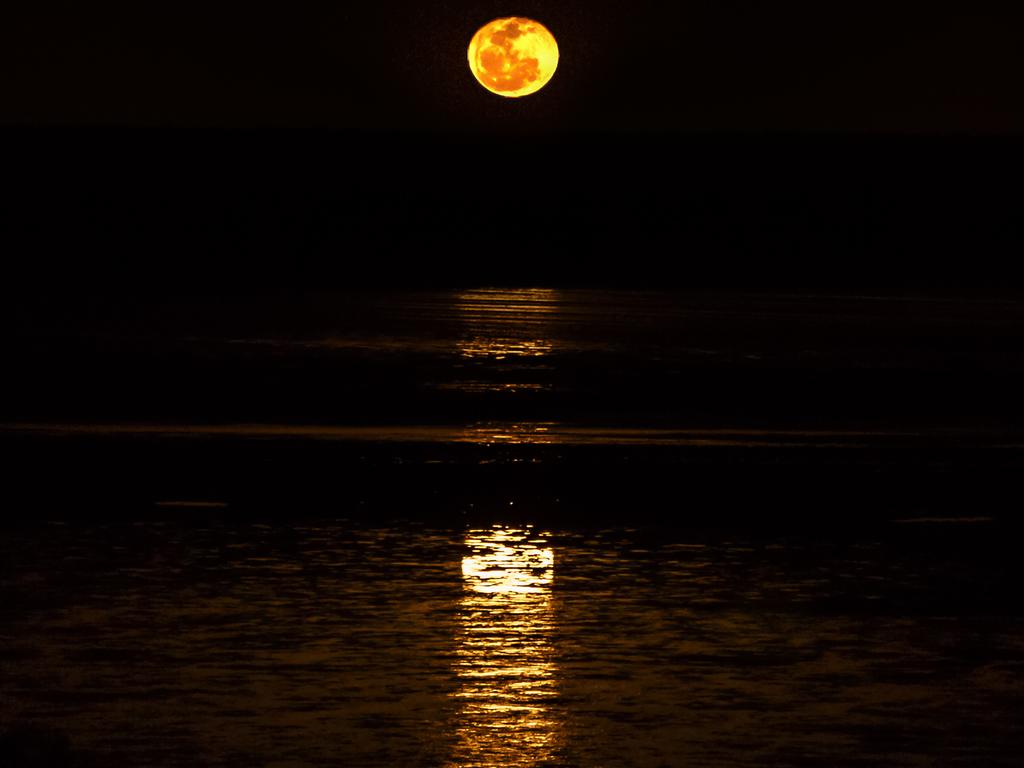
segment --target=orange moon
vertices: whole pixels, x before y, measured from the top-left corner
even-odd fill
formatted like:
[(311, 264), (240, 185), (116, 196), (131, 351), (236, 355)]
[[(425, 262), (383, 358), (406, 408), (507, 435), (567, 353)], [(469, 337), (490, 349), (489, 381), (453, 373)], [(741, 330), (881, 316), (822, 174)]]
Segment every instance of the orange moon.
[(537, 92), (550, 81), (558, 65), (559, 53), (557, 42), (549, 30), (538, 22), (523, 17), (509, 17), (494, 20), (482, 27), (472, 38), (468, 52), (469, 67), (479, 83), (491, 92), (504, 97), (523, 97)]

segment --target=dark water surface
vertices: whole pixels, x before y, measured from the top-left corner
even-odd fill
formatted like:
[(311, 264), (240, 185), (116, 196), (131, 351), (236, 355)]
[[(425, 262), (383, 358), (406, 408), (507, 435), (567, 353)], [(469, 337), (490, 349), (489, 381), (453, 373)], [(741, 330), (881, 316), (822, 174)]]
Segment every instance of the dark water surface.
[(400, 522), (384, 526), (338, 520), (280, 523), (240, 522), (201, 510), (205, 524), (166, 515), (112, 523), (52, 523), (9, 529), (0, 543), (0, 721), (13, 739), (36, 728), (65, 736), (81, 765), (147, 766), (212, 765), (477, 766), (1018, 765), (1024, 750), (1024, 609), (1017, 588), (1021, 569), (1012, 546), (988, 518), (894, 523), (884, 537), (754, 537), (652, 528), (549, 529), (522, 523), (440, 527)]
[(5, 398), (0, 399), (0, 446), (5, 453), (0, 544), (0, 762), (42, 750), (93, 766), (671, 766), (1018, 765), (1024, 750), (1024, 607), (1018, 494), (1024, 463), (1024, 303), (1011, 301), (804, 296), (696, 296), (660, 291), (478, 288), (304, 296), (188, 298), (16, 306), (6, 336)]
[(324, 513), (367, 505), (385, 517), (444, 497), (457, 510), (532, 500), (548, 509), (574, 507), (579, 520), (617, 522), (670, 515), (673, 519), (764, 518), (801, 506), (810, 519), (953, 515), (981, 505), (984, 515), (1006, 516), (1024, 464), (1024, 303), (1018, 301), (859, 296), (697, 295), (669, 291), (506, 287), (435, 290), (385, 290), (308, 296), (169, 297), (20, 308), (9, 331), (8, 397), (0, 399), (0, 445), (9, 457), (9, 492), (44, 517), (54, 509), (99, 511), (172, 501), (207, 500), (237, 508), (259, 506), (279, 517), (292, 506)]
[(944, 429), (1024, 430), (1016, 405), (1024, 371), (1024, 301), (775, 295), (689, 295), (681, 292), (544, 288), (476, 288), (463, 290), (385, 291), (312, 296), (200, 297), (127, 301), (98, 299), (16, 309), (13, 323), (6, 329), (10, 397), (0, 404), (0, 422), (328, 425), (437, 425), (470, 427), (491, 422), (609, 427), (925, 430)]

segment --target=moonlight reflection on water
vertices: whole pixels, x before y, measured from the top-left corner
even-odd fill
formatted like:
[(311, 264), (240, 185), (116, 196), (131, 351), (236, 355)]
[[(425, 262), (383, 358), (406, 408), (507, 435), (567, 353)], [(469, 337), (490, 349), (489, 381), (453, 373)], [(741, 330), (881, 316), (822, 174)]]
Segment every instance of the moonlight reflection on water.
[(471, 552), (462, 562), (464, 592), (459, 605), (460, 631), (457, 648), (456, 673), (461, 684), (455, 694), (458, 706), (455, 765), (536, 767), (555, 758), (561, 728), (557, 714), (548, 704), (558, 693), (558, 672), (551, 640), (554, 618), (551, 593), (554, 559), (553, 550), (546, 545), (546, 534), (537, 534), (530, 528), (494, 527), (488, 530), (470, 530), (465, 541)]
[(537, 362), (553, 353), (557, 347), (552, 335), (552, 324), (558, 319), (560, 308), (558, 291), (551, 289), (481, 289), (462, 292), (456, 297), (455, 310), (463, 325), (463, 330), (458, 343), (458, 351), (466, 361), (487, 362), (533, 360)]
[(160, 519), (12, 525), (0, 542), (0, 736), (40, 725), (66, 736), (83, 766), (228, 767), (245, 765), (448, 766), (452, 768), (700, 765), (710, 767), (920, 765), (946, 764), (1019, 766), (1024, 636), (1019, 590), (1021, 566), (1003, 529), (965, 515), (944, 534), (927, 518), (906, 518), (884, 542), (861, 537), (837, 542), (806, 536), (737, 538), (705, 532), (624, 528), (431, 527), (409, 523), (378, 525), (340, 520), (253, 522), (164, 506)]

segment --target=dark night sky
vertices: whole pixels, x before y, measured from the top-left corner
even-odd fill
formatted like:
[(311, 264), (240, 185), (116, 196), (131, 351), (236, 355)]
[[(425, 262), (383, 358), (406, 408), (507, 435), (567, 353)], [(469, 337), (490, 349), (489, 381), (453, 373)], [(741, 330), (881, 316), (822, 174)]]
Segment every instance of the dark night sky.
[[(934, 2), (861, 0), (779, 0), (694, 0), (669, 4), (649, 0), (570, 2), (459, 0), (437, 3), (368, 2), (363, 4), (303, 0), (269, 5), (234, 3), (26, 3), (0, 12), (0, 121), (20, 123), (57, 122), (320, 126), (360, 130), (497, 131), (824, 131), (1014, 133), (1024, 129), (1024, 35), (1021, 14), (987, 2), (960, 3), (957, 10), (942, 10)], [(539, 18), (557, 35), (563, 54), (558, 76), (543, 93), (525, 102), (507, 103), (484, 92), (470, 79), (464, 52), (474, 30), (490, 18), (514, 13)]]
[[(1022, 294), (1024, 282), (1008, 279), (1007, 267), (1024, 248), (1019, 181), (1024, 170), (1024, 14), (979, 1), (950, 11), (922, 1), (698, 0), (668, 5), (646, 0), (574, 2), (332, 2), (303, 0), (275, 4), (33, 3), (0, 11), (0, 217), (9, 286), (45, 302), (54, 290), (129, 295), (142, 291), (341, 290), (382, 282), (655, 285), (687, 290)], [(469, 71), (465, 52), (471, 36), (485, 21), (511, 14), (535, 17), (555, 33), (563, 53), (557, 75), (543, 91), (525, 99), (501, 99), (480, 88)]]

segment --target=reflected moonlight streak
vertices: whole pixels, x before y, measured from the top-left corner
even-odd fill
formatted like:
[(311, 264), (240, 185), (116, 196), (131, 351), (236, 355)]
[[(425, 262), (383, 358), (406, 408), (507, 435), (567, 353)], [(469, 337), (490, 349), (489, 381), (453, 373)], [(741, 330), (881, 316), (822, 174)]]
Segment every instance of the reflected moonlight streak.
[(466, 329), (459, 341), (459, 353), (467, 362), (529, 361), (538, 362), (556, 349), (550, 334), (550, 324), (559, 311), (559, 297), (557, 291), (550, 289), (478, 289), (464, 292), (458, 295), (455, 308)]
[(546, 545), (546, 536), (527, 529), (497, 527), (487, 530), (471, 530), (465, 540), (470, 553), (462, 563), (464, 594), (460, 602), (461, 631), (458, 643), (456, 669), (461, 685), (456, 695), (459, 704), (456, 727), (456, 752), (453, 764), (489, 768), (494, 767), (533, 768), (554, 759), (558, 746), (557, 741), (561, 726), (548, 703), (557, 693), (558, 672), (551, 642), (553, 619), (552, 594), (554, 551)]

